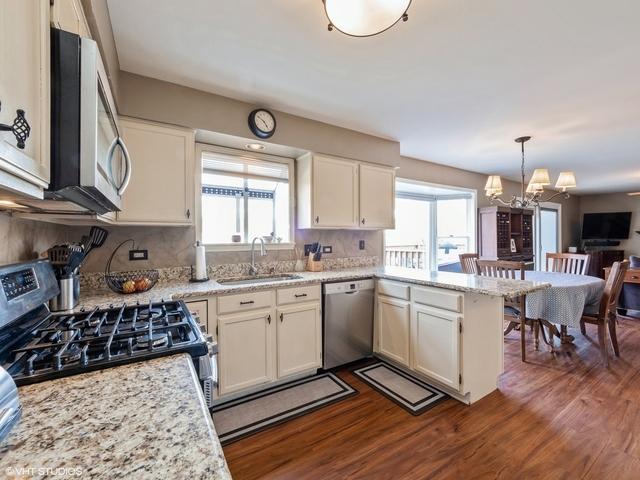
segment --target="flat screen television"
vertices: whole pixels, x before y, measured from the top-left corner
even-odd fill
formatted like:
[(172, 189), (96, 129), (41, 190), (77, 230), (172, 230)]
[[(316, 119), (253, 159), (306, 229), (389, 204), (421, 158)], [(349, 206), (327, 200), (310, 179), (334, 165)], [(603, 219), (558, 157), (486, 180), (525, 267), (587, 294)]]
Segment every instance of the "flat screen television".
[(590, 213), (584, 214), (582, 226), (582, 239), (600, 240), (609, 239), (626, 239), (629, 237), (631, 218), (632, 212), (615, 212), (613, 213)]

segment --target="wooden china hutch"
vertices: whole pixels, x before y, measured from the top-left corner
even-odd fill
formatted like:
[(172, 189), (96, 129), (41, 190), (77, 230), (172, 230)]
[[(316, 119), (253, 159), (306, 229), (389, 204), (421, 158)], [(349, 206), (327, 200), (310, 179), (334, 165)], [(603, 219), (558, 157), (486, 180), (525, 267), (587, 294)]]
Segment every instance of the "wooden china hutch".
[(482, 207), (478, 211), (478, 241), (480, 258), (490, 260), (525, 261), (529, 270), (534, 268), (534, 248), (533, 219), (534, 211), (530, 209), (513, 208), (501, 206)]

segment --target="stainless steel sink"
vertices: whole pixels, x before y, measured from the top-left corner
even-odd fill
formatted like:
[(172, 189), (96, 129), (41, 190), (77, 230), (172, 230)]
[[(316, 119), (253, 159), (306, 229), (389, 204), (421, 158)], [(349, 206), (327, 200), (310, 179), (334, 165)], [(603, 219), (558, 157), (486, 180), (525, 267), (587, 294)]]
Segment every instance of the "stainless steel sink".
[(301, 279), (302, 277), (298, 275), (292, 274), (276, 274), (278, 275), (260, 276), (241, 277), (229, 278), (224, 278), (215, 280), (220, 284), (225, 285), (233, 285), (256, 284), (284, 281), (290, 280)]

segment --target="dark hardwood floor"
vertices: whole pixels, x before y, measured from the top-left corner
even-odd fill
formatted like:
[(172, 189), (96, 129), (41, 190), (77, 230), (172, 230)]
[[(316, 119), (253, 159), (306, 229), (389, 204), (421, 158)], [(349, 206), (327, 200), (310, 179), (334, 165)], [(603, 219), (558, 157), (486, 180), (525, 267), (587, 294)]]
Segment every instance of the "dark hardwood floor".
[(421, 479), (425, 478), (452, 479), (494, 478), (509, 479), (640, 479), (640, 320), (621, 319), (618, 328), (622, 358), (612, 358), (609, 370), (601, 365), (595, 327), (587, 326), (587, 337), (576, 334), (575, 345), (563, 345), (561, 352), (553, 355), (546, 350), (533, 352), (532, 335), (528, 334), (527, 363), (520, 363), (519, 332), (512, 332), (505, 341), (505, 372), (499, 381), (499, 390), (469, 407), (450, 399), (416, 418), (345, 371), (338, 375), (359, 391), (359, 395), (226, 446), (224, 451), (234, 479)]

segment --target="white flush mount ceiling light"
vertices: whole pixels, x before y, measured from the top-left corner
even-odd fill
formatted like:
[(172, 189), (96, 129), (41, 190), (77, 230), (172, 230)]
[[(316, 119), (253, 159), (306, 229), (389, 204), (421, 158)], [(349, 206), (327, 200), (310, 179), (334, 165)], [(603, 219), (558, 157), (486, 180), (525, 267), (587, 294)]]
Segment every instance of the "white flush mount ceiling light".
[(329, 20), (328, 31), (335, 29), (347, 35), (358, 37), (366, 37), (376, 35), (385, 31), (401, 20), (408, 21), (408, 10), (411, 4), (411, 0), (323, 0), (326, 15)]
[(252, 150), (256, 150), (256, 151), (265, 149), (265, 147), (263, 144), (257, 143), (248, 143), (250, 144), (246, 144), (246, 148)]

